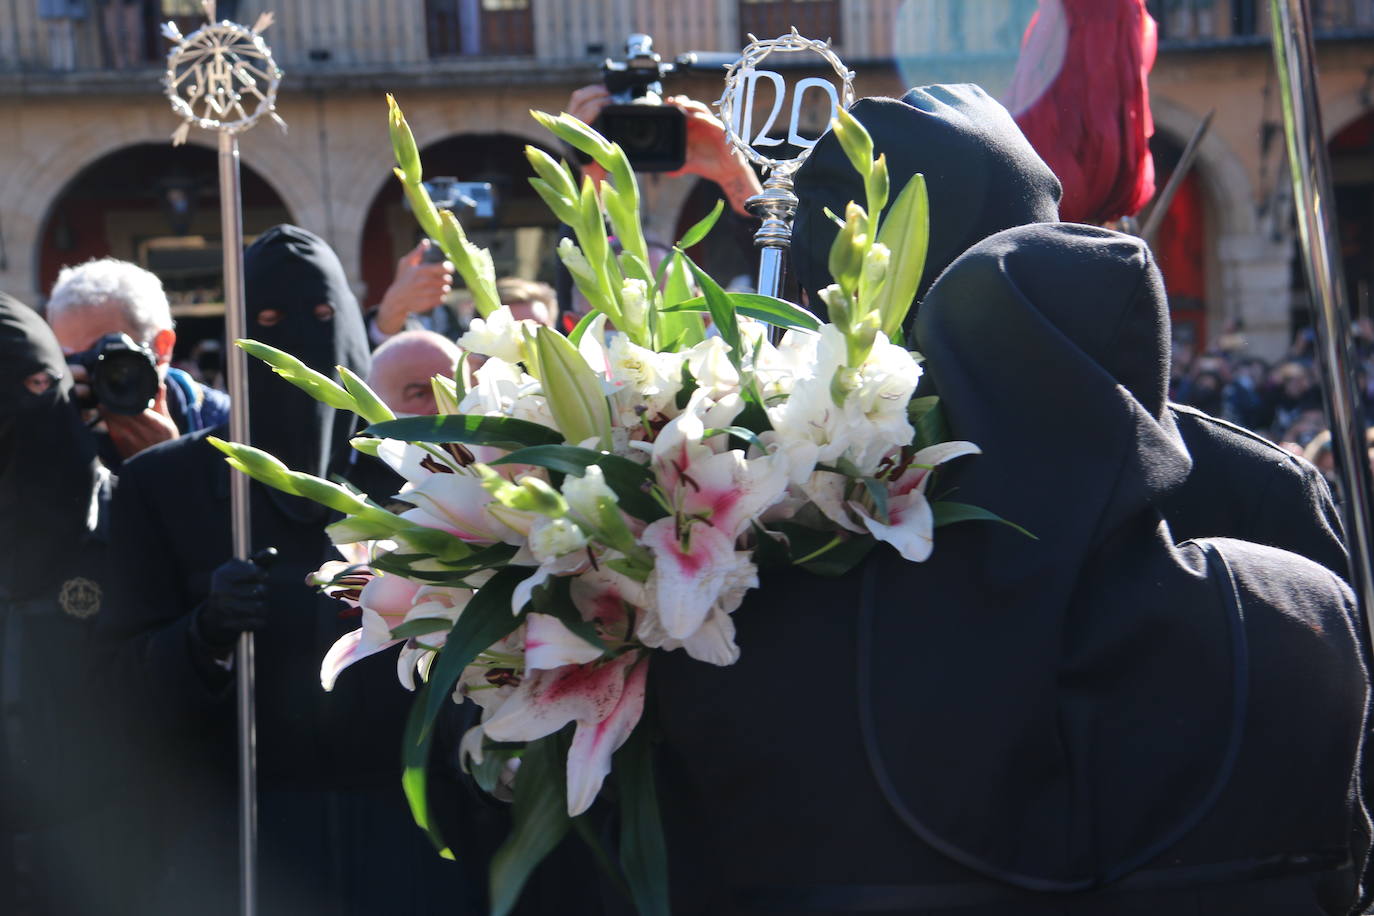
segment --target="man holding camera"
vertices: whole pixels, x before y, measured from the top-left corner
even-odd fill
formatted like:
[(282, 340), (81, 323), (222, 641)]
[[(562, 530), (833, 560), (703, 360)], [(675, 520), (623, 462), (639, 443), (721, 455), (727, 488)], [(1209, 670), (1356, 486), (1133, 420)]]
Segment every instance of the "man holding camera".
[(132, 263), (106, 258), (63, 269), (50, 295), (46, 316), (67, 358), (75, 388), (74, 397), (101, 436), (100, 458), (113, 471), (124, 461), (154, 444), (227, 421), (229, 396), (202, 385), (169, 364), (176, 338), (167, 298), (158, 277)]

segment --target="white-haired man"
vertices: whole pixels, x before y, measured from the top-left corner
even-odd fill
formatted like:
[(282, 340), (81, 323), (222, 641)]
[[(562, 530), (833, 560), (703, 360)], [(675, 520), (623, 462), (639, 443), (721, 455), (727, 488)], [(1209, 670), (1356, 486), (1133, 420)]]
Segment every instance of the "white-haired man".
[(132, 413), (116, 412), (98, 403), (91, 388), (87, 367), (75, 362), (70, 365), (78, 401), (95, 410), (108, 437), (101, 449), (102, 460), (113, 469), (128, 458), (157, 443), (226, 421), (230, 402), (226, 394), (201, 385), (170, 364), (176, 337), (167, 297), (157, 276), (134, 264), (109, 257), (62, 269), (50, 295), (45, 314), (65, 354), (69, 357), (92, 350), (109, 334), (124, 334), (148, 352), (155, 366), (158, 382), (151, 405)]

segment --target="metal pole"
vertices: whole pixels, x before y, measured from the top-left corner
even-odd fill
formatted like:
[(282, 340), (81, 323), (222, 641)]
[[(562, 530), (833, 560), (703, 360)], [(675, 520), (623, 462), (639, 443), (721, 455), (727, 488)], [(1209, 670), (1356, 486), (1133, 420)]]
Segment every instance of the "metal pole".
[[(229, 431), (231, 441), (249, 443), (249, 408), (246, 356), (233, 342), (247, 336), (245, 305), (243, 295), (243, 261), (239, 155), (236, 132), (220, 130), (218, 153), (223, 257), (223, 278), (226, 333), (227, 383), (231, 400)], [(256, 778), (256, 730), (254, 680), (254, 640), (252, 632), (240, 633), (235, 666), (239, 781), (240, 914), (254, 916), (256, 909), (256, 859), (257, 839)], [(230, 473), (230, 493), (233, 548), (236, 558), (248, 559), (252, 550), (249, 504), (249, 477), (240, 473)]]
[(759, 294), (776, 297), (780, 293), (786, 253), (790, 247), (792, 219), (798, 206), (798, 199), (794, 193), (790, 170), (777, 168), (765, 182), (760, 193), (749, 198), (745, 203), (746, 208), (762, 222), (755, 235), (755, 246), (761, 248), (759, 275), (757, 290)]
[(1371, 565), (1370, 480), (1364, 428), (1355, 422), (1357, 400), (1351, 318), (1339, 254), (1331, 178), (1320, 114), (1310, 16), (1302, 0), (1270, 0), (1272, 37), (1292, 185), (1297, 206), (1298, 227), (1313, 307), (1325, 405), (1332, 433), (1332, 443), (1341, 477), (1344, 519), (1350, 552), (1350, 580), (1358, 598), (1369, 645), (1374, 646), (1374, 569)]

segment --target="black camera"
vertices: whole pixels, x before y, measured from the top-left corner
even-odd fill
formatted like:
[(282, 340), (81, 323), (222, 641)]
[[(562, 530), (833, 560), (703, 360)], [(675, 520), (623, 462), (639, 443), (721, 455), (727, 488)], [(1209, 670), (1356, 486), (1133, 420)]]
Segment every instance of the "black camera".
[(83, 366), (87, 372), (94, 401), (110, 412), (135, 416), (152, 405), (157, 395), (159, 384), (156, 357), (150, 349), (136, 342), (126, 334), (111, 333), (102, 337), (91, 349), (67, 357), (67, 363)]
[(688, 60), (664, 63), (653, 49), (652, 37), (637, 33), (627, 37), (625, 58), (621, 60), (607, 59), (603, 65), (603, 78), (613, 102), (603, 109), (593, 126), (607, 139), (620, 145), (634, 170), (645, 172), (675, 171), (682, 168), (686, 159), (686, 115), (678, 107), (663, 104), (661, 80), (681, 67), (691, 65)]

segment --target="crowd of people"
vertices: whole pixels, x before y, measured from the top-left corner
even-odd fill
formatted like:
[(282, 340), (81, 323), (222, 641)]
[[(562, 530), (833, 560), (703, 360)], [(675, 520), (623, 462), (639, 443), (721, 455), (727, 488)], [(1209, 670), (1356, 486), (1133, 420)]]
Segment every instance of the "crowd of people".
[[(985, 452), (957, 481), (960, 496), (1038, 529), (1035, 539), (996, 525), (957, 526), (931, 564), (899, 563), (881, 552), (844, 579), (790, 573), (753, 592), (738, 617), (747, 663), (716, 670), (665, 652), (655, 670), (665, 761), (661, 786), (678, 913), (904, 911), (1043, 913), (1041, 893), (1077, 894), (1074, 912), (1250, 912), (1276, 892), (1324, 915), (1351, 910), (1370, 837), (1357, 771), (1368, 695), (1339, 529), (1326, 486), (1306, 462), (1216, 420), (1216, 415), (1309, 448), (1321, 431), (1309, 351), (1274, 367), (1224, 351), (1170, 359), (1162, 281), (1143, 241), (1103, 229), (1057, 222), (1060, 185), (998, 104), (975, 87), (955, 85), (854, 105), (898, 182), (926, 173), (934, 228), (915, 326), (955, 435), (975, 439)], [(336, 554), (324, 527), (336, 517), (318, 504), (253, 485), (251, 558), (231, 552), (228, 466), (210, 443), (231, 409), (249, 407), (250, 442), (298, 470), (343, 479), (386, 506), (404, 500), (399, 478), (379, 461), (348, 446), (357, 420), (319, 403), (251, 360), (244, 406), (170, 364), (176, 331), (156, 276), (109, 258), (63, 270), (44, 312), (0, 298), (0, 527), (4, 804), (0, 833), (0, 911), (21, 916), (235, 912), (234, 648), (240, 633), (257, 633), (260, 899), (265, 914), (480, 913), (487, 865), (510, 814), (477, 801), (457, 760), (468, 709), (453, 704), (437, 728), (433, 814), (460, 861), (439, 859), (409, 818), (396, 763), (408, 699), (385, 664), (359, 666), (329, 692), (319, 689), (320, 658), (352, 624), (346, 607), (309, 587), (306, 576)], [(283, 224), (264, 232), (244, 253), (248, 334), (329, 375), (340, 365), (367, 379), (398, 415), (435, 413), (432, 376), (466, 371), (454, 341), (472, 317), (450, 301), (455, 271), (423, 241), (400, 260), (394, 283), (366, 315), (328, 243), (307, 229)], [(864, 190), (832, 134), (797, 174), (796, 274), (815, 309), (829, 281), (833, 213)], [(526, 896), (527, 912), (615, 913), (593, 862), (556, 855)], [(689, 160), (735, 204), (759, 183), (703, 108), (681, 101), (690, 121)], [(511, 313), (556, 326), (579, 310), (545, 285), (510, 277), (497, 286)], [(113, 406), (98, 378), (116, 350), (152, 380), (138, 404)], [(797, 659), (822, 659), (831, 682), (798, 703)]]
[[(1313, 330), (1305, 327), (1295, 335), (1286, 354), (1271, 362), (1248, 351), (1243, 329), (1231, 327), (1218, 338), (1216, 344), (1199, 351), (1188, 342), (1174, 341), (1170, 386), (1171, 398), (1263, 436), (1315, 466), (1339, 496), (1334, 458), (1323, 400)], [(1374, 469), (1374, 320), (1361, 316), (1353, 325), (1352, 334), (1356, 349), (1355, 377), (1357, 398), (1355, 422), (1366, 430), (1371, 447), (1370, 467)]]

